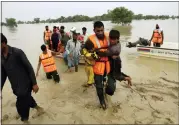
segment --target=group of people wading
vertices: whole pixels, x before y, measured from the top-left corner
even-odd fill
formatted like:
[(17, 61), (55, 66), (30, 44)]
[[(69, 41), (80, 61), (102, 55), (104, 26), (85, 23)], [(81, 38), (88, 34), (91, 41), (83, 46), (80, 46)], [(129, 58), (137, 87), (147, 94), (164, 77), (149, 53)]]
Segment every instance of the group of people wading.
[[(16, 109), (17, 107), (18, 116), (22, 121), (27, 122), (29, 118), (29, 114), (30, 108), (34, 108), (38, 110), (39, 115), (43, 113), (44, 109), (37, 105), (31, 94), (32, 91), (37, 93), (39, 89), (36, 79), (37, 78), (41, 63), (42, 64), (48, 80), (53, 78), (56, 83), (60, 82), (60, 77), (57, 70), (54, 58), (53, 56), (63, 53), (65, 62), (67, 60), (68, 69), (67, 71), (71, 72), (73, 67), (75, 67), (75, 71), (78, 72), (78, 68), (79, 58), (82, 54), (84, 56), (85, 64), (85, 70), (88, 78), (87, 82), (83, 87), (89, 87), (94, 85), (96, 88), (97, 95), (102, 108), (105, 110), (107, 107), (105, 99), (105, 94), (110, 96), (114, 95), (116, 87), (116, 80), (121, 81), (127, 81), (129, 86), (132, 86), (130, 77), (122, 72), (121, 71), (121, 60), (119, 55), (121, 50), (120, 39), (120, 32), (116, 30), (112, 30), (108, 33), (104, 33), (104, 24), (100, 21), (96, 21), (94, 24), (94, 34), (87, 36), (86, 33), (87, 29), (84, 27), (82, 28), (83, 34), (78, 33), (74, 27), (71, 29), (71, 33), (67, 33), (64, 31), (65, 27), (63, 25), (59, 28), (55, 26), (53, 28), (53, 32), (49, 30), (47, 25), (44, 34), (44, 42), (46, 43), (41, 46), (42, 53), (39, 57), (39, 61), (37, 69), (36, 76), (31, 65), (24, 52), (20, 49), (12, 47), (7, 44), (7, 39), (1, 32), (1, 91), (3, 87), (7, 77), (8, 77), (12, 87), (13, 93), (17, 96)], [(152, 40), (157, 41), (158, 37), (156, 32), (154, 32)], [(158, 42), (164, 42), (163, 41)]]

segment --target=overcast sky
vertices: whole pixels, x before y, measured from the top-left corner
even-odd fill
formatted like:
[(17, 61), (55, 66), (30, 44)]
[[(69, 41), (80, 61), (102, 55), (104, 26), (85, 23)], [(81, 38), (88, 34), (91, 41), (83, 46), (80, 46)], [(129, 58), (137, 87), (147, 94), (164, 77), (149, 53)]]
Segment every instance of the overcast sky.
[(137, 14), (141, 13), (145, 15), (149, 14), (156, 15), (178, 15), (178, 2), (2, 2), (2, 21), (5, 21), (5, 18), (9, 18), (11, 17), (24, 21), (33, 20), (33, 18), (38, 17), (42, 19), (55, 18), (57, 18), (61, 16), (72, 16), (78, 14), (86, 15), (90, 16), (101, 15), (108, 12), (106, 10), (113, 9), (116, 7), (124, 6), (131, 10), (136, 14)]

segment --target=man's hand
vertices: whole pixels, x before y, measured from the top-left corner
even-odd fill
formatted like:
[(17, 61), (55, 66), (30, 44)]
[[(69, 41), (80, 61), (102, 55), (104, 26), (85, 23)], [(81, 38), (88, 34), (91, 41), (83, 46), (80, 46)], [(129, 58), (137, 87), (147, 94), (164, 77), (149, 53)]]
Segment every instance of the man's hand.
[(114, 59), (115, 59), (119, 57), (120, 56), (115, 56), (115, 55), (111, 57)]
[(69, 56), (72, 60), (73, 57), (72, 52), (71, 54), (70, 52)]
[(38, 85), (36, 84), (35, 86), (34, 84), (32, 88), (33, 92), (37, 93), (39, 89)]
[(128, 83), (129, 88), (131, 85), (132, 87), (131, 78), (129, 77), (125, 77), (125, 79)]
[(39, 74), (39, 73), (37, 71), (36, 76), (37, 78)]

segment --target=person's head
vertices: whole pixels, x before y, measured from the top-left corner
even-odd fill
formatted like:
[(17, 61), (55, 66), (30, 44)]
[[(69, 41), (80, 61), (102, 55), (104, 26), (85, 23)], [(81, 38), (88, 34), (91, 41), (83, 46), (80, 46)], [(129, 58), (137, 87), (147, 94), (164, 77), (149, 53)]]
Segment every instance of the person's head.
[(60, 31), (64, 31), (65, 27), (63, 26), (61, 26), (60, 29)]
[(64, 36), (65, 35), (64, 31), (60, 31), (61, 36)]
[(77, 40), (78, 36), (78, 33), (74, 32), (72, 32), (73, 36), (73, 40)]
[(156, 29), (159, 29), (159, 25), (157, 23), (156, 25)]
[(59, 26), (55, 27), (58, 29), (56, 30), (59, 30)]
[(88, 39), (85, 44), (85, 48), (86, 48), (88, 52), (94, 52), (94, 45), (91, 41), (91, 40)]
[(1, 51), (3, 52), (7, 46), (7, 39), (1, 32)]
[(82, 29), (83, 34), (86, 34), (87, 29), (88, 28), (84, 27)]
[(104, 24), (100, 21), (96, 21), (94, 24), (94, 31), (98, 39), (104, 39)]
[(47, 52), (47, 48), (46, 45), (43, 44), (41, 47), (42, 52), (45, 53)]
[(45, 28), (48, 32), (49, 27), (47, 26), (45, 26)]
[(118, 43), (120, 38), (120, 32), (116, 30), (111, 30), (109, 34), (109, 36), (110, 44), (113, 45)]
[(57, 28), (56, 26), (53, 26), (53, 32), (56, 32)]

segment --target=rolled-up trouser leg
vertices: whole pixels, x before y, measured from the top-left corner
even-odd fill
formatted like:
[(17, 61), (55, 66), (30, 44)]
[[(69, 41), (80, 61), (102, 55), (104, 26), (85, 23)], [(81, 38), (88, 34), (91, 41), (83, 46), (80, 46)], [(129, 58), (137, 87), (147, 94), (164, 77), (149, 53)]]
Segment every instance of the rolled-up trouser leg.
[(111, 95), (111, 97), (114, 93), (116, 89), (116, 81), (114, 77), (113, 78), (112, 74), (108, 74), (107, 86), (106, 86), (105, 90), (106, 94)]
[(96, 88), (97, 93), (100, 103), (100, 104), (104, 104), (105, 102), (104, 98), (103, 85), (103, 77), (104, 76), (100, 75), (95, 74), (94, 77)]

